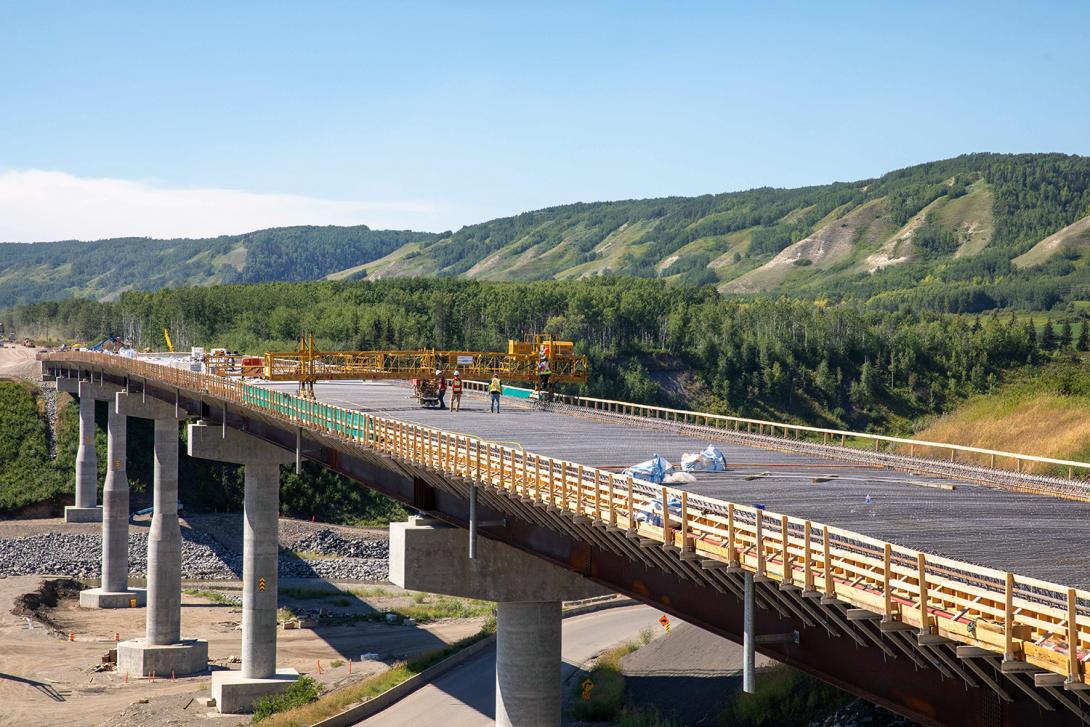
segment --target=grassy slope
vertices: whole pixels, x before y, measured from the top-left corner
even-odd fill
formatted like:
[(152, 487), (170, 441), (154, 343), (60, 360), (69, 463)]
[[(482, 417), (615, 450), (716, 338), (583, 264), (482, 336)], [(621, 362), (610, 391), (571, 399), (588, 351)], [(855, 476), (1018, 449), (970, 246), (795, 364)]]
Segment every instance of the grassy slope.
[(975, 397), (951, 413), (936, 420), (918, 432), (917, 436), (923, 439), (1080, 461), (1090, 461), (1090, 373), (1086, 372), (1086, 360), (1075, 362), (1053, 363), (1024, 370), (992, 394)]
[(1082, 253), (1090, 249), (1090, 216), (1087, 216), (1042, 240), (1027, 252), (1014, 260), (1015, 265), (1022, 268), (1027, 268), (1039, 265), (1062, 251), (1069, 250)]
[(25, 381), (0, 380), (0, 513), (12, 511), (26, 505), (47, 500), (55, 500), (70, 491), (73, 474), (74, 453), (78, 429), (73, 412), (63, 407), (60, 413), (60, 430), (58, 434), (58, 448), (72, 458), (51, 460), (48, 455), (47, 424), (44, 415), (44, 408), (34, 385)]

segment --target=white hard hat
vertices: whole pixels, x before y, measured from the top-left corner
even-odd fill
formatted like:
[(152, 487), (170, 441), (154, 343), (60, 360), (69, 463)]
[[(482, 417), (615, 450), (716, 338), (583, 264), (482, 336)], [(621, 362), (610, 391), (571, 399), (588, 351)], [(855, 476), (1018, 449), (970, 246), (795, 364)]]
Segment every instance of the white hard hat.
[(438, 376), (442, 374), (442, 373), (441, 369), (436, 369), (435, 374), (436, 375)]

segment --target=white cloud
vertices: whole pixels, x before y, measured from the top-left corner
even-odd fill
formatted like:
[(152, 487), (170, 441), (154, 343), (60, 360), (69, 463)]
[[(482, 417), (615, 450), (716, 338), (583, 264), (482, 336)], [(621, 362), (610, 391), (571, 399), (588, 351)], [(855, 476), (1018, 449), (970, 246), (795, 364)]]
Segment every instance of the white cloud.
[(90, 240), (126, 236), (142, 236), (162, 238), (219, 236), (271, 227), (295, 225), (367, 225), (374, 229), (442, 230), (450, 227), (451, 212), (446, 205), (422, 202), (341, 201), (287, 194), (271, 194), (219, 188), (170, 188), (143, 182), (104, 178), (80, 178), (63, 172), (36, 170), (0, 171), (0, 242), (19, 242), (70, 239)]

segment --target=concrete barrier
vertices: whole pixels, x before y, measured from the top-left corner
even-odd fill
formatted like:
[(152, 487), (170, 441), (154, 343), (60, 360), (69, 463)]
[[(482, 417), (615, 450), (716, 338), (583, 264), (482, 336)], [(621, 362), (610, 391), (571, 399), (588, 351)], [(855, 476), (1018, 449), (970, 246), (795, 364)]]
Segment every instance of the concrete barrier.
[(458, 666), (495, 643), (495, 635), (491, 635), (465, 648), (435, 664), (394, 687), (365, 702), (353, 706), (325, 720), (314, 723), (311, 727), (349, 727), (382, 711), (452, 669)]

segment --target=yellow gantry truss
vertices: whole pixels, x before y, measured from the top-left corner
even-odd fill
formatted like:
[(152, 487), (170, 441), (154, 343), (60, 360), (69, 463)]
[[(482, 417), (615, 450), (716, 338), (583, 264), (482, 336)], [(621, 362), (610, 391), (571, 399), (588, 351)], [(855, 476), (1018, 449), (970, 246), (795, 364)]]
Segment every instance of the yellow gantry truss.
[(269, 352), (265, 354), (262, 378), (272, 381), (298, 381), (301, 385), (321, 380), (398, 379), (428, 378), (434, 376), (436, 370), (442, 370), (448, 378), (457, 370), (464, 379), (489, 379), (495, 374), (505, 381), (538, 381), (542, 359), (547, 360), (551, 383), (584, 383), (587, 378), (587, 357), (574, 355), (572, 342), (556, 341), (546, 336), (537, 336), (533, 342), (510, 342), (508, 352), (440, 351), (432, 350), (378, 351), (319, 351), (314, 349), (312, 336), (301, 340), (300, 350), (291, 352)]

